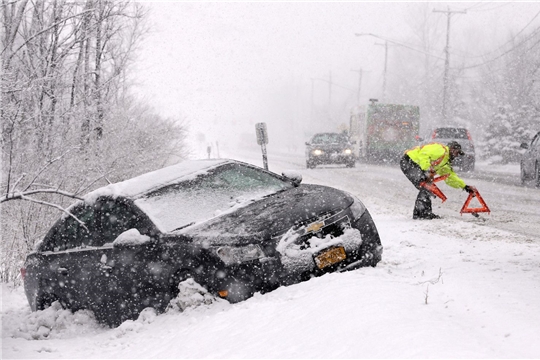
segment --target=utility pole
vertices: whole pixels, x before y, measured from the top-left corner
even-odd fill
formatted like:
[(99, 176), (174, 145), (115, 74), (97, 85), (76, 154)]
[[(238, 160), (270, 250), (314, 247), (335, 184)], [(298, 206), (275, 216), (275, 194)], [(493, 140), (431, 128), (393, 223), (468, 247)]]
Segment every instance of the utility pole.
[(364, 72), (362, 68), (361, 68), (358, 70), (353, 69), (350, 71), (354, 71), (359, 73), (359, 79), (357, 93), (357, 102), (359, 106), (360, 104), (361, 86), (362, 82), (363, 72)]
[(330, 70), (329, 73), (329, 82), (328, 80), (329, 88), (329, 97), (328, 104), (329, 112), (331, 108), (331, 104), (332, 86), (332, 74)]
[(311, 124), (313, 124), (314, 118), (314, 80), (316, 79), (311, 78)]
[(375, 43), (375, 45), (380, 45), (385, 47), (385, 58), (384, 62), (383, 81), (383, 85), (382, 98), (383, 102), (385, 101), (386, 91), (386, 87), (387, 67), (387, 63), (388, 47), (388, 43), (386, 40), (384, 44), (379, 43)]
[(357, 93), (357, 104), (360, 105), (360, 100), (361, 86), (363, 71), (364, 70), (360, 68), (359, 70), (351, 70), (359, 73), (359, 79)]
[(342, 86), (332, 81), (332, 73), (333, 72), (329, 71), (329, 79), (319, 78), (311, 78), (312, 84), (312, 90), (311, 88), (312, 96), (312, 113), (313, 115), (314, 101), (314, 80), (319, 80), (328, 83), (329, 88), (328, 99), (328, 113), (331, 118), (332, 93), (332, 90), (333, 86), (351, 91), (353, 89), (347, 88), (349, 87)]
[(443, 92), (442, 115), (443, 119), (446, 123), (447, 117), (447, 112), (446, 110), (447, 106), (447, 102), (449, 79), (449, 58), (450, 54), (449, 50), (450, 30), (450, 20), (452, 15), (456, 13), (461, 13), (466, 14), (466, 10), (458, 11), (454, 10), (453, 12), (448, 6), (446, 10), (439, 10), (433, 9), (433, 12), (445, 13), (447, 17), (447, 32), (446, 36), (445, 59), (445, 64), (443, 82)]

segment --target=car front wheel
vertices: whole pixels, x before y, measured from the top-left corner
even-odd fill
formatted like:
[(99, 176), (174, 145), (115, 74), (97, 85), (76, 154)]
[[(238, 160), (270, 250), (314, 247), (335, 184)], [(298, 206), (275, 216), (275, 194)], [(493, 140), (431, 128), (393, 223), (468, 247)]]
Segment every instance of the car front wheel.
[(57, 295), (51, 294), (43, 293), (37, 297), (36, 302), (36, 310), (44, 310), (52, 305), (53, 302), (58, 300), (58, 299)]

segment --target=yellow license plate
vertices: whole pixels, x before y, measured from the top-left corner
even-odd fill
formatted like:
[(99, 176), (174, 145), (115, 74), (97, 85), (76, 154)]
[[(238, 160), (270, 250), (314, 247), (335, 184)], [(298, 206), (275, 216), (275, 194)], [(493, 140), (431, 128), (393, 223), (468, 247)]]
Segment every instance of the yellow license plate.
[(345, 251), (343, 247), (336, 247), (328, 250), (315, 257), (315, 261), (319, 269), (323, 269), (324, 268), (332, 265), (346, 259), (346, 255)]

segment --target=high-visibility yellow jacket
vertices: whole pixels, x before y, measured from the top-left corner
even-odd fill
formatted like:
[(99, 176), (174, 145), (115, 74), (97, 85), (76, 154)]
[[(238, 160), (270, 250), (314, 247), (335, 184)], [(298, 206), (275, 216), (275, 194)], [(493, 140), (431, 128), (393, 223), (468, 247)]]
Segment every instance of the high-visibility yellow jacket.
[(439, 175), (449, 175), (445, 182), (452, 187), (462, 189), (466, 186), (465, 182), (454, 172), (449, 162), (450, 156), (448, 147), (439, 143), (432, 143), (421, 146), (417, 146), (404, 152), (411, 158), (411, 160), (418, 164), (423, 171), (429, 171), (434, 172)]

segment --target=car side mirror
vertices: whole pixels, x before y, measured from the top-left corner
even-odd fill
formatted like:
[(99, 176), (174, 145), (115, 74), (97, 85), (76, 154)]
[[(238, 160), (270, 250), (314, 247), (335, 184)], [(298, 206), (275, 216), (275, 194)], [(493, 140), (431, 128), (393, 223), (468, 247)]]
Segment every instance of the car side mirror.
[(521, 143), (520, 147), (524, 149), (529, 149), (529, 145), (528, 144), (524, 142), (525, 143)]
[(156, 241), (149, 236), (140, 234), (139, 230), (132, 228), (121, 233), (113, 242), (113, 247), (134, 247), (136, 246), (147, 245)]
[(304, 142), (306, 143), (304, 144), (309, 146), (310, 144), (310, 142)]
[(291, 181), (294, 187), (295, 185), (295, 187), (299, 186), (302, 181), (302, 175), (299, 173), (293, 170), (287, 170), (282, 172), (282, 176)]

